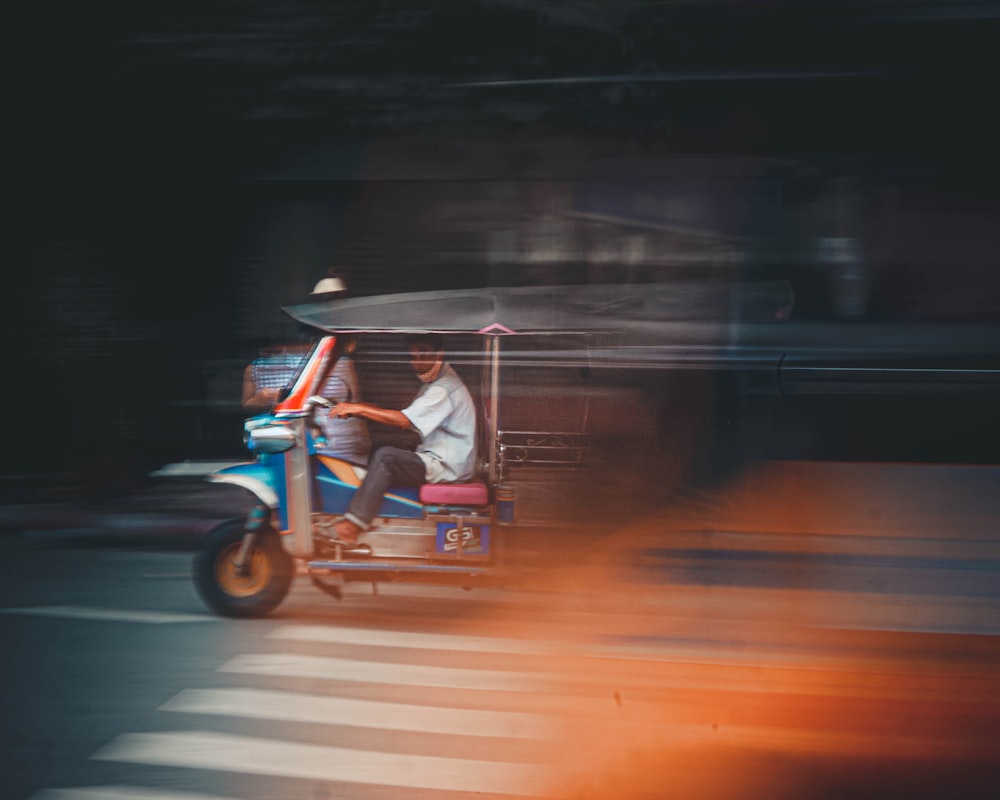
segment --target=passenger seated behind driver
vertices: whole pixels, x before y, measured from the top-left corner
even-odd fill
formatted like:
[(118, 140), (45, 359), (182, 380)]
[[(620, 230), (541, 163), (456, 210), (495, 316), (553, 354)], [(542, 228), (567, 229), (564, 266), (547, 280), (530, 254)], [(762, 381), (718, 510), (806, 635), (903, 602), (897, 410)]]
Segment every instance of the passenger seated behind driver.
[(335, 523), (336, 540), (348, 545), (356, 544), (359, 535), (369, 527), (377, 514), (386, 490), (395, 485), (419, 486), (425, 483), (462, 482), (473, 478), (476, 461), (476, 420), (475, 407), (468, 389), (450, 365), (446, 363), (441, 336), (434, 334), (408, 336), (411, 364), (422, 384), (412, 402), (402, 410), (388, 409), (365, 403), (343, 402), (328, 412), (331, 417), (344, 418), (356, 417), (402, 429), (415, 429), (421, 437), (415, 451), (391, 446), (380, 447), (371, 456), (365, 476), (355, 493), (344, 516)]
[[(268, 413), (276, 405), (296, 374), (309, 349), (309, 345), (295, 344), (269, 349), (247, 367), (244, 373), (242, 403), (244, 410), (253, 414)], [(366, 465), (371, 449), (371, 442), (367, 425), (363, 419), (337, 419), (329, 417), (323, 407), (317, 407), (312, 419), (320, 436), (316, 441), (318, 454), (342, 459), (360, 466)], [(317, 394), (336, 402), (361, 400), (361, 395), (356, 367), (349, 355), (355, 348), (352, 340)]]
[(279, 399), (281, 390), (287, 387), (299, 368), (309, 349), (308, 344), (297, 343), (266, 348), (245, 368), (243, 376), (241, 403), (245, 411), (254, 415), (270, 411)]
[[(366, 466), (372, 446), (366, 421), (359, 416), (339, 417), (329, 414), (324, 407), (314, 409), (313, 420), (323, 436), (317, 442), (316, 450), (319, 454), (341, 459), (360, 466)], [(342, 354), (320, 392), (322, 396), (337, 403), (359, 403), (362, 399), (356, 366), (351, 356), (356, 346), (356, 341), (351, 337), (346, 337)]]

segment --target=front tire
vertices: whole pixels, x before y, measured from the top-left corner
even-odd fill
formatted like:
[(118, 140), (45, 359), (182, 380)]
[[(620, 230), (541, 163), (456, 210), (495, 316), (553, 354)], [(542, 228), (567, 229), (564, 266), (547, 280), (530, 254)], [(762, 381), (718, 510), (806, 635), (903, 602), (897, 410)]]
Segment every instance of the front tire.
[(284, 549), (276, 532), (266, 527), (260, 530), (250, 556), (249, 572), (245, 575), (238, 574), (234, 564), (244, 535), (244, 521), (239, 519), (222, 523), (209, 532), (193, 563), (193, 577), (196, 589), (203, 602), (216, 613), (225, 616), (241, 618), (258, 618), (266, 616), (280, 604), (288, 592), (294, 572), (294, 562)]

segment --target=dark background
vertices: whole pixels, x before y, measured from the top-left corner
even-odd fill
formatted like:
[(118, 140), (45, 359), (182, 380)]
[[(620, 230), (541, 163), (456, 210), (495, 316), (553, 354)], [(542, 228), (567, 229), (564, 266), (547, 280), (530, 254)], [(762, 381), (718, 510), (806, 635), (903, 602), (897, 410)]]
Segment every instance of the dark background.
[[(173, 2), (33, 5), (13, 12), (7, 149), (11, 186), (7, 385), (9, 450), (4, 469), (5, 500), (20, 499), (39, 478), (87, 489), (116, 485), (169, 460), (241, 454), (235, 368), (285, 331), (278, 306), (299, 301), (330, 265), (346, 269), (354, 294), (489, 284), (492, 275), (482, 264), (459, 268), (455, 236), (424, 243), (418, 210), (432, 197), (472, 181), (502, 181), (521, 187), (613, 174), (617, 158), (633, 176), (668, 160), (706, 170), (752, 162), (780, 186), (787, 209), (841, 178), (892, 190), (907, 198), (913, 257), (893, 266), (872, 303), (872, 318), (932, 324), (992, 323), (1000, 316), (997, 280), (998, 122), (995, 109), (1000, 3), (937, 0), (592, 2), (451, 0), (407, 2)], [(747, 273), (796, 280), (803, 320), (829, 318), (828, 302), (803, 270), (765, 255), (747, 262)], [(479, 142), (502, 158), (456, 160), (453, 148)], [(406, 171), (377, 156), (383, 142), (399, 144)], [(579, 150), (574, 160), (558, 158), (567, 141)], [(770, 222), (772, 234), (792, 223)]]

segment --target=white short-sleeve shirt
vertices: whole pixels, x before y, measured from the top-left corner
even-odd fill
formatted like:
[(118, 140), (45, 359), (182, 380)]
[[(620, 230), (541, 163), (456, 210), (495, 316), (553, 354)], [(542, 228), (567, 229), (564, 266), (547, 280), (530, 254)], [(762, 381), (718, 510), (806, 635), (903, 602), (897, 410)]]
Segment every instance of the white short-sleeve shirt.
[(422, 437), (416, 452), (426, 464), (426, 480), (431, 483), (467, 481), (474, 477), (477, 451), (475, 406), (468, 389), (449, 364), (443, 364), (438, 377), (432, 382), (422, 385), (415, 398), (402, 412)]

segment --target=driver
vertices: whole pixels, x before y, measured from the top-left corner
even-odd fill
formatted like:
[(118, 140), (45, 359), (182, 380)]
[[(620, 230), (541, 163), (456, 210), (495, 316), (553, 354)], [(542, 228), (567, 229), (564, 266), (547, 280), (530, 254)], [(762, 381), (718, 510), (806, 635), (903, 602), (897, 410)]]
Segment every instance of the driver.
[(395, 485), (419, 486), (425, 483), (460, 482), (473, 478), (476, 461), (476, 417), (474, 404), (468, 389), (451, 366), (446, 363), (441, 335), (421, 334), (406, 338), (412, 366), (422, 384), (414, 400), (403, 410), (388, 409), (366, 403), (341, 402), (328, 413), (332, 418), (358, 417), (397, 428), (416, 431), (421, 439), (415, 451), (389, 446), (379, 447), (371, 456), (364, 479), (356, 491), (344, 516), (337, 520), (334, 527), (336, 540), (350, 546), (356, 544), (360, 534), (371, 526), (387, 489)]

